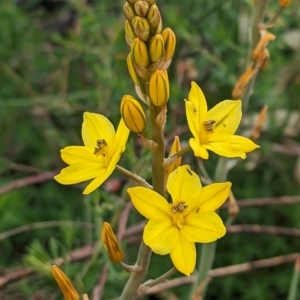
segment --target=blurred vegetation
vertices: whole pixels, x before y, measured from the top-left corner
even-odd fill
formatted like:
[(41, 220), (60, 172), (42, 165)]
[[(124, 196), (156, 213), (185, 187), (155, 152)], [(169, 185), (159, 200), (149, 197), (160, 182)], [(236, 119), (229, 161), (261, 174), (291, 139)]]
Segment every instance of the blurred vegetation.
[[(118, 297), (129, 275), (117, 265), (110, 263), (99, 241), (99, 229), (103, 221), (110, 221), (117, 230), (119, 217), (128, 199), (123, 188), (129, 182), (116, 172), (104, 187), (88, 196), (82, 196), (82, 185), (62, 186), (53, 180), (51, 173), (47, 180), (38, 180), (50, 172), (57, 173), (64, 165), (60, 158), (60, 149), (68, 145), (80, 145), (82, 116), (84, 111), (103, 113), (117, 125), (120, 116), (118, 103), (124, 94), (136, 95), (126, 65), (128, 47), (124, 39), (123, 1), (45, 0), (0, 1), (0, 119), (1, 137), (0, 160), (0, 281), (14, 271), (32, 267), (37, 272), (2, 287), (0, 299), (61, 299), (61, 294), (50, 273), (51, 260), (59, 257), (66, 258), (69, 253), (84, 246), (97, 244), (95, 254), (80, 262), (63, 264), (62, 268), (73, 282), (79, 292), (86, 292), (91, 296), (105, 264), (109, 270), (102, 299)], [(239, 200), (255, 198), (299, 195), (300, 183), (300, 55), (300, 3), (292, 0), (292, 5), (283, 11), (271, 31), (277, 39), (268, 46), (271, 56), (268, 68), (259, 75), (247, 112), (244, 116), (241, 133), (247, 136), (257, 114), (264, 105), (269, 105), (268, 119), (259, 142), (261, 147), (234, 168), (229, 174), (235, 196)], [(195, 80), (202, 88), (211, 107), (223, 99), (230, 99), (234, 84), (245, 69), (249, 30), (253, 5), (253, 0), (193, 1), (157, 0), (165, 26), (171, 27), (177, 35), (177, 48), (170, 71), (171, 95), (166, 133), (166, 139), (171, 142), (175, 134), (180, 134), (182, 144), (187, 143), (190, 136), (186, 124), (183, 99), (187, 97), (191, 79)], [(207, 299), (286, 299), (293, 270), (292, 263), (214, 279), (208, 291)], [(300, 239), (285, 236), (247, 233), (227, 234), (218, 244), (215, 268), (299, 251)], [(244, 207), (235, 220), (235, 224), (256, 224), (300, 228), (300, 204)], [(123, 165), (150, 180), (151, 176), (149, 152), (141, 147), (137, 138), (132, 134), (126, 154), (122, 159)], [(153, 255), (148, 278), (156, 278), (172, 266), (169, 258)], [(127, 263), (134, 263), (139, 243), (135, 240), (122, 241)], [(6, 231), (20, 226), (47, 221), (59, 221), (43, 228), (24, 228), (23, 232), (5, 237)], [(180, 286), (159, 296), (155, 299), (168, 299), (173, 292), (184, 300), (188, 286)], [(277, 1), (270, 1), (266, 12), (269, 19), (278, 11)], [(205, 164), (209, 173), (213, 174), (217, 157), (210, 153), (212, 159)], [(142, 217), (132, 211), (128, 223), (129, 227), (141, 221)], [(187, 156), (184, 161), (192, 164), (193, 169), (199, 172), (196, 160)], [(226, 220), (228, 213), (222, 209), (221, 215)], [(67, 224), (61, 221), (83, 222)], [(135, 153), (141, 160), (137, 161)]]

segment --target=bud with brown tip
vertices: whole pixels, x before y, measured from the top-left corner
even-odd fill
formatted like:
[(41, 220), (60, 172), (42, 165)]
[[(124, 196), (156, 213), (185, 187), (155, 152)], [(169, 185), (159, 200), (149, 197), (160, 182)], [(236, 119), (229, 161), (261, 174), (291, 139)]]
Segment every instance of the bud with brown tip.
[(122, 261), (124, 256), (122, 250), (119, 245), (116, 237), (112, 229), (110, 224), (106, 222), (104, 222), (102, 228), (102, 232), (101, 236), (104, 247), (109, 257), (109, 258), (112, 262), (116, 262), (118, 263)]
[(147, 19), (137, 16), (132, 20), (132, 25), (135, 33), (138, 38), (145, 42), (148, 40), (150, 32), (150, 26), (147, 20)]

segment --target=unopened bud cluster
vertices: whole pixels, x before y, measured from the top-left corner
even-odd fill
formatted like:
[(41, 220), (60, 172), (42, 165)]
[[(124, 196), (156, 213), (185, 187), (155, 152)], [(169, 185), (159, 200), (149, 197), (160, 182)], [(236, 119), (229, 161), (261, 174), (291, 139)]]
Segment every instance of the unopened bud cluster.
[(127, 63), (130, 75), (135, 84), (140, 87), (145, 86), (148, 90), (148, 95), (152, 103), (156, 106), (164, 106), (169, 98), (169, 83), (167, 71), (175, 52), (176, 38), (174, 32), (169, 28), (162, 29), (162, 21), (159, 9), (156, 4), (156, 0), (127, 0), (123, 8), (126, 20), (125, 25), (125, 37), (126, 41), (131, 48), (131, 50), (127, 58)]

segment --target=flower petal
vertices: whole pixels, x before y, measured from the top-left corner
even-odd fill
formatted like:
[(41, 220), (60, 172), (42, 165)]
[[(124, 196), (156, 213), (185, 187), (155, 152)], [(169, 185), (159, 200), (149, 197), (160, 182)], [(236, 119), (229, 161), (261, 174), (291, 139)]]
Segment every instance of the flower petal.
[(214, 129), (213, 134), (210, 135), (210, 141), (220, 141), (226, 139), (229, 135), (233, 135), (237, 129), (240, 123), (242, 115), (241, 106), (241, 100), (224, 100), (216, 105), (210, 110), (207, 113), (204, 120), (215, 120)]
[(84, 120), (82, 126), (82, 138), (85, 146), (92, 152), (93, 152), (96, 146), (97, 139), (103, 139), (107, 142), (108, 146), (112, 141), (115, 135), (115, 131), (112, 124), (105, 116), (98, 114), (87, 112), (85, 112), (83, 116)]
[(153, 219), (149, 220), (145, 227), (143, 236), (145, 244), (149, 246), (152, 250), (154, 252), (161, 255), (169, 254), (177, 245), (178, 241), (179, 230), (175, 226), (174, 227), (170, 218), (164, 218), (162, 219)]
[(102, 185), (103, 182), (110, 176), (112, 172), (110, 173), (109, 174), (108, 169), (104, 168), (106, 169), (102, 169), (102, 174), (101, 172), (100, 176), (99, 176), (89, 183), (83, 192), (85, 195), (89, 194), (95, 190), (97, 188)]
[(186, 213), (191, 210), (197, 205), (202, 193), (202, 187), (199, 176), (191, 170), (189, 165), (184, 165), (179, 167), (169, 175), (167, 186), (167, 191), (171, 194), (172, 198), (172, 202), (175, 203), (181, 201), (185, 201), (188, 206)]
[(68, 146), (61, 150), (61, 157), (64, 162), (70, 165), (73, 164), (81, 162), (92, 163), (99, 163), (102, 157), (98, 157), (98, 158), (89, 151), (86, 147), (82, 146)]
[(86, 181), (99, 176), (102, 172), (106, 172), (105, 171), (100, 164), (81, 162), (79, 162), (65, 168), (61, 170), (60, 174), (54, 177), (56, 181), (57, 181), (62, 184), (68, 185)]
[(260, 146), (254, 143), (254, 142), (247, 138), (242, 136), (234, 135), (228, 139), (228, 142), (234, 145), (238, 146), (246, 153), (250, 152), (258, 148), (260, 148)]
[(198, 117), (198, 124), (200, 125), (204, 120), (204, 118), (207, 112), (207, 103), (204, 95), (200, 87), (194, 82), (192, 82), (191, 85), (191, 89), (188, 96), (188, 101), (192, 102), (194, 104), (197, 111)]
[(166, 199), (159, 194), (147, 188), (143, 187), (136, 187), (132, 188), (128, 188), (127, 191), (130, 196), (132, 202), (135, 207), (145, 218), (150, 219), (170, 219), (170, 206)]
[(194, 243), (187, 240), (183, 234), (179, 234), (178, 241), (177, 245), (176, 246), (170, 254), (171, 259), (173, 263), (177, 270), (184, 274), (188, 276), (194, 271), (196, 262), (196, 252), (195, 245)]
[(208, 151), (198, 142), (193, 138), (192, 137), (189, 141), (189, 144), (193, 150), (196, 157), (199, 157), (204, 159), (208, 159), (209, 155)]
[(207, 243), (212, 242), (225, 235), (226, 229), (220, 217), (216, 213), (212, 212), (207, 212), (203, 213), (199, 212), (200, 213), (191, 213), (187, 215), (185, 219), (185, 223), (182, 229), (182, 233), (190, 242)]
[(229, 144), (227, 140), (225, 140), (221, 142), (213, 142), (206, 145), (205, 144), (205, 148), (212, 151), (221, 156), (232, 158), (235, 157), (239, 157), (243, 159), (247, 158), (246, 157), (246, 155), (244, 151), (237, 145)]
[(185, 104), (186, 114), (188, 125), (192, 134), (197, 141), (199, 140), (200, 125), (199, 118), (196, 107), (195, 107), (194, 103), (185, 100)]
[(123, 151), (121, 152), (124, 152), (126, 147), (126, 145), (129, 135), (130, 131), (126, 126), (122, 118), (121, 118), (115, 135), (111, 145), (110, 148), (110, 153), (115, 153), (120, 146), (121, 145), (125, 146)]
[(205, 147), (205, 148), (214, 152), (219, 155), (227, 157), (240, 157), (244, 159), (246, 158), (246, 154), (244, 153), (250, 152), (257, 148), (259, 148), (259, 146), (252, 142), (250, 139), (240, 136), (239, 136), (234, 135), (229, 137), (225, 140), (218, 142), (211, 142), (208, 144), (203, 146)]
[(225, 202), (229, 195), (230, 190), (232, 185), (231, 182), (227, 182), (223, 183), (217, 183), (211, 184), (207, 186), (202, 189), (201, 199), (199, 202), (200, 213), (207, 212), (213, 212), (217, 209)]

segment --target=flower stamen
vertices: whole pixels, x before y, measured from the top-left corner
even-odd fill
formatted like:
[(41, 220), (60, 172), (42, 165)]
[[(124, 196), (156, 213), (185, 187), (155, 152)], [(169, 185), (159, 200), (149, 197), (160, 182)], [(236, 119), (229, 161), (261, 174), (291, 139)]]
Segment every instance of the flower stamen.
[(214, 125), (216, 122), (216, 120), (210, 119), (208, 120), (207, 120), (203, 122), (204, 128), (208, 131), (212, 131), (214, 129)]
[(189, 206), (185, 204), (185, 201), (179, 201), (178, 203), (172, 204), (171, 210), (174, 214), (182, 212)]
[(107, 143), (105, 139), (97, 139), (96, 144), (96, 145), (95, 149), (93, 153), (97, 158), (101, 153), (105, 158), (105, 153), (104, 149), (107, 147)]

